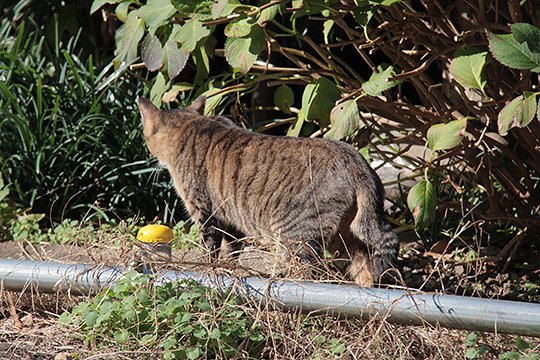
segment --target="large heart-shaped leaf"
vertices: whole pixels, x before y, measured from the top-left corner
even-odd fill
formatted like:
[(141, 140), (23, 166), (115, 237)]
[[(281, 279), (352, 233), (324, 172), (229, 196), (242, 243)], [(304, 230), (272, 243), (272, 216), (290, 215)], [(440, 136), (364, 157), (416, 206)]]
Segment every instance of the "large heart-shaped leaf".
[(190, 55), (186, 52), (178, 48), (175, 40), (171, 36), (166, 43), (164, 49), (165, 56), (164, 57), (164, 61), (166, 65), (168, 78), (172, 80), (183, 70), (188, 60)]
[(484, 87), (486, 83), (485, 75), (483, 70), (487, 62), (486, 60), (487, 52), (482, 52), (475, 54), (459, 56), (451, 60), (449, 70), (453, 77), (463, 86), (467, 88), (479, 89), (483, 92)]
[(451, 121), (445, 124), (438, 124), (431, 126), (427, 133), (428, 146), (433, 152), (452, 148), (458, 145), (461, 141), (464, 135), (468, 119), (464, 118), (463, 119)]
[(232, 68), (238, 70), (243, 73), (247, 73), (254, 64), (265, 45), (265, 36), (262, 28), (258, 25), (253, 25), (248, 36), (236, 38), (227, 38), (225, 45), (225, 55), (226, 59)]
[(163, 62), (163, 50), (161, 44), (159, 40), (155, 35), (148, 33), (144, 40), (142, 44), (141, 55), (142, 59), (146, 66), (149, 71), (153, 71), (157, 70), (162, 66)]
[(412, 188), (410, 190), (407, 199), (408, 206), (413, 215), (417, 227), (421, 229), (425, 228), (434, 221), (436, 214), (436, 209), (437, 197), (433, 185), (427, 179), (423, 179)]

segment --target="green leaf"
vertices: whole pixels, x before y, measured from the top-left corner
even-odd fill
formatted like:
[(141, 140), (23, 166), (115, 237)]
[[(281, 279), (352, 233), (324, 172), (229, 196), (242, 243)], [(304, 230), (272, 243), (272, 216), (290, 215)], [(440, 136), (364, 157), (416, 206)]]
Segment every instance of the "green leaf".
[(526, 23), (516, 23), (511, 25), (513, 35), (517, 42), (521, 43), (526, 42), (528, 45), (530, 50), (537, 53), (540, 52), (540, 29), (530, 24)]
[(478, 351), (474, 348), (469, 348), (466, 353), (465, 356), (466, 359), (476, 359), (476, 358), (478, 355)]
[(166, 65), (168, 78), (172, 80), (183, 70), (189, 58), (189, 53), (183, 50), (178, 48), (176, 43), (174, 34), (178, 31), (180, 31), (180, 26), (175, 24), (169, 38), (165, 44), (164, 49), (164, 62)]
[(478, 336), (477, 333), (473, 332), (469, 334), (468, 335), (464, 343), (464, 345), (468, 347), (472, 347), (475, 346), (478, 340)]
[(277, 107), (283, 112), (287, 114), (291, 114), (290, 108), (294, 102), (294, 94), (290, 87), (286, 85), (280, 85), (274, 93), (274, 102)]
[(168, 336), (161, 344), (162, 348), (166, 350), (175, 349), (173, 348), (177, 347), (177, 339), (173, 336)]
[(115, 63), (119, 63), (124, 61), (128, 64), (133, 63), (137, 58), (138, 45), (144, 34), (144, 28), (142, 24), (142, 20), (132, 12), (128, 16), (124, 25), (122, 25), (116, 33), (115, 39), (116, 43), (115, 58)]
[(168, 103), (172, 101), (177, 97), (180, 92), (190, 91), (194, 89), (193, 85), (186, 83), (180, 83), (173, 85), (170, 90), (164, 93), (162, 97), (162, 101)]
[(190, 348), (186, 349), (186, 353), (187, 359), (192, 360), (199, 359), (202, 354), (200, 348), (196, 347), (192, 347), (194, 348)]
[(119, 3), (115, 10), (115, 13), (117, 17), (121, 22), (125, 22), (126, 21), (129, 9), (129, 4), (130, 6), (131, 1), (126, 1)]
[(530, 348), (530, 344), (526, 341), (521, 338), (520, 336), (516, 336), (515, 343), (516, 341), (516, 346), (519, 351), (524, 351)]
[(488, 37), (490, 50), (494, 57), (501, 63), (511, 68), (523, 70), (527, 69), (536, 72), (540, 72), (540, 53), (532, 53), (526, 41), (520, 44), (512, 34), (505, 34), (499, 35), (488, 33)]
[(374, 13), (372, 9), (368, 8), (356, 7), (353, 11), (353, 16), (357, 23), (359, 25), (363, 28), (366, 28), (370, 21), (373, 17)]
[(127, 343), (127, 342), (129, 339), (129, 333), (128, 331), (124, 329), (125, 330), (117, 330), (114, 335), (114, 338), (117, 344), (121, 345)]
[(292, 8), (302, 8), (301, 10), (297, 10), (293, 12), (292, 19), (293, 20), (300, 17), (313, 14), (321, 13), (322, 11), (331, 9), (333, 4), (337, 3), (337, 0), (292, 0)]
[(538, 103), (537, 110), (537, 115), (536, 113), (537, 117), (537, 118), (540, 122), (540, 100)]
[(528, 92), (524, 92), (523, 98), (524, 96), (523, 104), (520, 108), (521, 111), (518, 116), (515, 120), (516, 122), (516, 126), (522, 128), (528, 125), (533, 119), (536, 113), (537, 109), (537, 93)]
[(370, 155), (370, 148), (369, 146), (365, 146), (358, 150), (359, 152), (369, 164), (370, 163), (374, 160), (373, 159)]
[(71, 325), (72, 321), (71, 319), (72, 315), (68, 312), (66, 311), (62, 313), (58, 319), (58, 321), (59, 325), (63, 326), (67, 326)]
[(214, 3), (211, 10), (211, 14), (213, 19), (216, 19), (227, 16), (234, 12), (234, 11), (237, 7), (242, 6), (238, 0), (218, 0), (218, 1)]
[(278, 11), (282, 5), (283, 4), (275, 4), (271, 6), (264, 9), (258, 13), (256, 22), (260, 25), (264, 24), (265, 23), (274, 19), (277, 14)]
[(481, 53), (459, 56), (453, 59), (450, 64), (449, 70), (453, 77), (463, 86), (467, 88), (480, 89), (483, 93), (486, 82), (485, 75), (483, 70), (487, 62), (486, 60), (487, 52), (481, 52)]
[(178, 11), (181, 15), (186, 16), (191, 18), (195, 18), (204, 19), (210, 17), (212, 7), (213, 3), (213, 0), (171, 0), (172, 4)]
[(156, 77), (150, 93), (150, 98), (153, 104), (159, 107), (162, 101), (162, 97), (164, 92), (165, 92), (167, 85), (166, 86), (166, 81), (162, 73), (160, 71)]
[(90, 13), (91, 14), (92, 14), (106, 4), (116, 4), (124, 0), (94, 0), (91, 6)]
[(428, 180), (423, 179), (412, 188), (409, 192), (407, 199), (408, 206), (413, 215), (417, 227), (422, 229), (426, 227), (434, 221), (436, 214), (436, 205), (437, 199), (434, 188)]
[(517, 112), (519, 107), (522, 106), (523, 100), (523, 96), (521, 95), (510, 102), (501, 110), (498, 116), (498, 126), (499, 134), (503, 136), (507, 135), (509, 129), (515, 126), (514, 121), (514, 117)]
[(295, 137), (299, 136), (300, 133), (303, 125), (306, 119), (305, 110), (301, 108), (295, 120), (289, 128), (287, 132), (287, 136)]
[(225, 45), (225, 56), (227, 61), (233, 69), (238, 70), (243, 73), (247, 73), (254, 64), (265, 45), (265, 36), (262, 28), (258, 25), (254, 25), (251, 30), (251, 31), (247, 37), (237, 38), (227, 38)]
[(335, 83), (328, 79), (323, 77), (320, 77), (307, 85), (303, 93), (302, 100), (302, 110), (306, 120), (314, 120), (318, 121), (321, 127), (327, 126), (330, 121), (330, 113), (340, 95)]
[(536, 93), (531, 93), (527, 92), (514, 99), (501, 110), (498, 117), (498, 121), (499, 135), (506, 136), (510, 128), (515, 127), (523, 127), (528, 125), (532, 120), (537, 110), (537, 104)]
[(196, 47), (192, 54), (194, 62), (196, 66), (196, 73), (194, 81), (194, 84), (198, 85), (202, 85), (209, 75), (210, 69), (210, 60), (207, 52), (205, 47)]
[(348, 100), (337, 105), (332, 109), (330, 115), (331, 129), (323, 136), (326, 138), (336, 140), (340, 140), (348, 136), (349, 136), (361, 126), (361, 118), (356, 99)]
[(369, 3), (382, 5), (383, 6), (390, 6), (396, 3), (399, 3), (404, 1), (402, 0), (369, 0)]
[(154, 34), (148, 33), (145, 39), (142, 44), (141, 55), (142, 59), (146, 66), (149, 71), (153, 71), (157, 70), (162, 66), (163, 62), (163, 50), (161, 44), (159, 40)]
[(175, 34), (175, 40), (180, 43), (183, 51), (190, 53), (194, 50), (198, 42), (203, 39), (207, 37), (211, 33), (211, 29), (207, 27), (203, 26), (202, 22), (196, 19), (189, 19)]
[(176, 13), (175, 7), (171, 4), (170, 0), (148, 0), (147, 4), (134, 11), (133, 13), (144, 21), (148, 28), (150, 33), (154, 34), (155, 30), (159, 27), (166, 24), (169, 18)]
[(392, 81), (389, 79), (396, 75), (393, 66), (389, 66), (383, 71), (379, 66), (379, 72), (372, 74), (369, 80), (363, 83), (362, 86), (363, 90), (369, 95), (374, 96), (379, 96), (385, 91), (390, 89), (400, 83), (400, 81)]
[(323, 25), (323, 33), (325, 44), (329, 44), (329, 35), (332, 28), (334, 24), (334, 20), (326, 20)]
[(320, 126), (323, 127), (327, 126), (330, 121), (330, 113), (340, 95), (335, 83), (325, 78), (321, 77), (313, 81), (305, 87), (302, 98), (302, 106), (295, 121), (289, 129), (287, 135), (290, 136), (298, 136), (305, 121), (306, 120), (318, 121)]
[[(204, 114), (206, 115), (210, 115), (214, 113), (217, 106), (221, 100), (224, 94), (219, 88), (210, 88), (210, 89), (206, 91), (201, 95), (204, 95), (207, 99), (206, 103), (205, 104)], [(220, 93), (216, 95), (213, 95), (217, 93)]]
[(209, 336), (210, 339), (216, 339), (216, 340), (221, 338), (221, 332), (219, 328), (215, 328), (210, 331)]
[(463, 138), (468, 119), (464, 118), (463, 119), (451, 121), (445, 124), (438, 124), (431, 126), (427, 133), (428, 146), (433, 152), (441, 150), (446, 150), (457, 146)]
[(231, 22), (224, 28), (224, 33), (227, 37), (231, 37), (235, 38), (244, 37), (249, 35), (253, 26), (252, 19), (250, 18), (244, 18), (237, 21)]
[(509, 351), (511, 352), (506, 352), (499, 355), (499, 360), (521, 360), (530, 359), (527, 357), (528, 358), (523, 357), (521, 353), (516, 351)]
[(99, 313), (97, 311), (93, 310), (86, 312), (85, 319), (85, 323), (87, 328), (90, 328), (94, 326), (95, 322), (98, 317)]

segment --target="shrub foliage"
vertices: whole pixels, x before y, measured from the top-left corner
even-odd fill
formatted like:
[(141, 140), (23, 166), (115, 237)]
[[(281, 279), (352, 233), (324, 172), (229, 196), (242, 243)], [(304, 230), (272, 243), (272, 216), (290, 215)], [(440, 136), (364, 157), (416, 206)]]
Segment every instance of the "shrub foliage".
[[(497, 221), (519, 228), (538, 228), (540, 156), (540, 134), (537, 85), (540, 53), (540, 33), (537, 16), (538, 1), (511, 2), (497, 5), (476, 1), (310, 0), (243, 2), (232, 0), (194, 2), (170, 0), (149, 0), (145, 3), (115, 0), (95, 0), (91, 11), (113, 11), (123, 23), (116, 36), (115, 65), (134, 64), (140, 60), (155, 77), (150, 96), (156, 104), (203, 93), (210, 98), (205, 110), (209, 113), (233, 104), (232, 113), (242, 113), (238, 98), (251, 94), (251, 120), (262, 129), (285, 125), (288, 135), (323, 136), (327, 138), (369, 142), (374, 156), (401, 167), (405, 160), (414, 170), (419, 182), (408, 195), (408, 205), (419, 229), (428, 228), (433, 237), (448, 224), (455, 224), (464, 218), (476, 224)], [(412, 145), (427, 145), (431, 155), (420, 158), (409, 155), (407, 151)], [(260, 97), (274, 99), (273, 103), (261, 101)], [(258, 107), (267, 111), (262, 117)]]

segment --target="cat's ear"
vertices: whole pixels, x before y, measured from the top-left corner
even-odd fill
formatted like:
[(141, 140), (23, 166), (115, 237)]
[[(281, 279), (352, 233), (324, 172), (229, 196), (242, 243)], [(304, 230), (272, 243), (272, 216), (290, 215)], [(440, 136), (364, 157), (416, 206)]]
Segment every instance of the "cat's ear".
[(190, 106), (185, 109), (195, 112), (196, 112), (202, 115), (204, 114), (204, 110), (206, 101), (206, 97), (203, 95), (201, 95), (194, 100)]
[(150, 101), (141, 97), (138, 97), (139, 112), (140, 111), (143, 124), (143, 128), (145, 137), (149, 137), (157, 132), (159, 125), (161, 121), (161, 111)]

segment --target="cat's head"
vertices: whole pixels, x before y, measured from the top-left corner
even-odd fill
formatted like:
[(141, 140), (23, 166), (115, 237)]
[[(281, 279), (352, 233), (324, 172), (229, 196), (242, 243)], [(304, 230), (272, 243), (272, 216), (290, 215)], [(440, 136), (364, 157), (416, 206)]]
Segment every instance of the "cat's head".
[(203, 115), (206, 98), (200, 95), (189, 107), (183, 109), (164, 111), (159, 109), (148, 100), (140, 97), (138, 99), (138, 103), (143, 125), (143, 132), (146, 143), (151, 153), (163, 163), (168, 163), (166, 158), (171, 146), (171, 142), (178, 132), (177, 129), (180, 124), (185, 121)]

